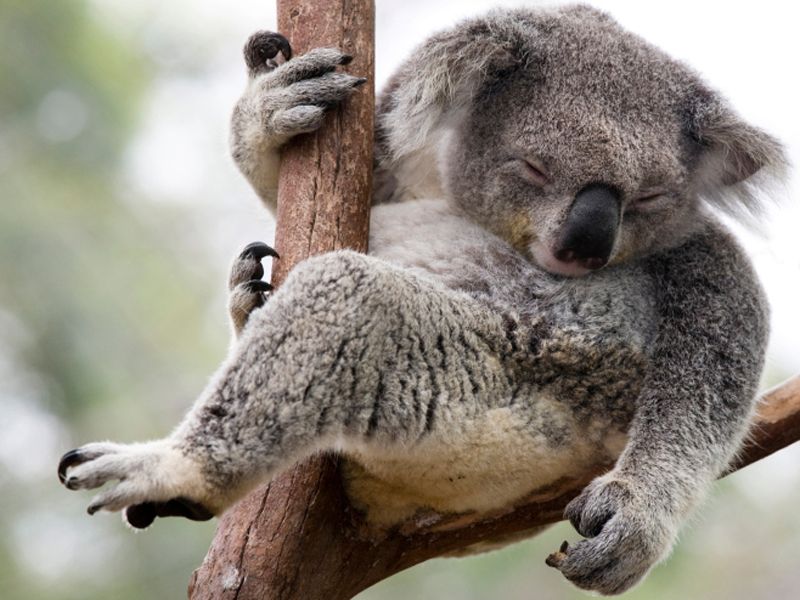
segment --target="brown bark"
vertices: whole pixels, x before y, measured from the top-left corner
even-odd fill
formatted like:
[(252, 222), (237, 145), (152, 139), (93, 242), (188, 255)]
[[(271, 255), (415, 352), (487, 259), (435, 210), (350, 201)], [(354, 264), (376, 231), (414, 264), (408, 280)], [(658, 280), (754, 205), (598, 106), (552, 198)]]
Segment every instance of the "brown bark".
[[(521, 532), (561, 520), (564, 507), (602, 469), (571, 480), (566, 479), (521, 501), (515, 508), (493, 514), (427, 515), (389, 532), (370, 531), (349, 506), (341, 485), (335, 456), (326, 455), (307, 461), (249, 495), (221, 518), (216, 536), (202, 566), (194, 573), (189, 588), (190, 599), (272, 599), (334, 600), (350, 598), (373, 584), (429, 558), (456, 552), (474, 543)], [(373, 0), (279, 0), (279, 30), (290, 39), (296, 54), (318, 45), (338, 46), (356, 57), (347, 70), (370, 80), (343, 108), (335, 111), (319, 133), (294, 140), (282, 155), (276, 246), (282, 257), (273, 267), (273, 284), (277, 286), (296, 263), (311, 255), (345, 247), (366, 251), (371, 170), (371, 146), (373, 126)], [(765, 395), (753, 435), (732, 470), (742, 467), (800, 439), (800, 376)]]

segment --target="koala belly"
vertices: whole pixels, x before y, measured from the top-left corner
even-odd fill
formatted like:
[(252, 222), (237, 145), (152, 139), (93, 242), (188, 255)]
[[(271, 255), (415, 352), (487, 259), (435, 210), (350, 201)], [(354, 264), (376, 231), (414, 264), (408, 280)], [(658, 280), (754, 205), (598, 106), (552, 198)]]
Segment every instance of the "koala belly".
[[(534, 491), (552, 484), (562, 478), (586, 472), (587, 467), (606, 464), (616, 459), (627, 442), (626, 434), (610, 423), (599, 421), (578, 426), (563, 405), (554, 400), (543, 398), (537, 400), (533, 414), (518, 407), (489, 408), (480, 416), (439, 431), (409, 446), (346, 448), (344, 474), (346, 490), (355, 507), (363, 511), (368, 521), (376, 526), (386, 526), (402, 522), (421, 512), (428, 511), (443, 513), (487, 512), (507, 507)], [(553, 419), (558, 436), (548, 435), (546, 419)]]

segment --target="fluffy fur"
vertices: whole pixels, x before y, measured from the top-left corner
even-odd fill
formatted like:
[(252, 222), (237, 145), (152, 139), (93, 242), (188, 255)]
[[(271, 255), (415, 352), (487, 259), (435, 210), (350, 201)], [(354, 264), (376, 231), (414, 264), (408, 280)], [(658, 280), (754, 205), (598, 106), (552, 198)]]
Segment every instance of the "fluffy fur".
[[(145, 526), (157, 515), (178, 513), (198, 519), (223, 511), (253, 486), (316, 450), (337, 449), (350, 459), (346, 479), (352, 501), (376, 524), (394, 525), (419, 510), (480, 511), (506, 507), (536, 489), (616, 458), (615, 469), (594, 481), (567, 509), (567, 516), (585, 538), (553, 562), (577, 586), (610, 595), (628, 589), (669, 552), (681, 524), (740, 446), (751, 415), (767, 337), (767, 303), (745, 255), (708, 210), (710, 204), (737, 214), (755, 211), (754, 176), (781, 171), (784, 157), (777, 141), (743, 121), (688, 68), (617, 25), (608, 15), (583, 5), (555, 9), (499, 11), (460, 24), (425, 41), (395, 75), (379, 102), (375, 201), (369, 256), (339, 251), (300, 264), (266, 303), (258, 260), (267, 253), (243, 252), (231, 272), (232, 312), (239, 337), (225, 363), (180, 426), (167, 439), (142, 445), (89, 445), (68, 454), (60, 469), (68, 488), (94, 488), (111, 479), (123, 480), (93, 501), (92, 509), (128, 510), (128, 519)], [(276, 66), (277, 36), (262, 33), (248, 45), (249, 84), (233, 115), (232, 150), (236, 162), (269, 207), (273, 205), (279, 146), (293, 135), (319, 127), (326, 106), (346, 98), (360, 80), (334, 70), (348, 59), (336, 50), (320, 49)], [(600, 184), (618, 220), (604, 268), (576, 266), (560, 247), (581, 190)], [(255, 51), (273, 48), (266, 61)]]

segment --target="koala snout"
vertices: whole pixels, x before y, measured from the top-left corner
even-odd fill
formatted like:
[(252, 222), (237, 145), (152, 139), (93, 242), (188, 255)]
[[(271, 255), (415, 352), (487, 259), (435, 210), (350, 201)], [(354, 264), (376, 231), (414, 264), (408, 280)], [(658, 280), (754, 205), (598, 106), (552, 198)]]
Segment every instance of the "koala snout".
[(620, 193), (613, 187), (599, 182), (586, 186), (577, 193), (565, 222), (561, 229), (554, 252), (555, 258), (564, 263), (574, 263), (586, 269), (593, 270), (599, 269), (608, 263), (614, 248), (620, 223), (621, 215)]

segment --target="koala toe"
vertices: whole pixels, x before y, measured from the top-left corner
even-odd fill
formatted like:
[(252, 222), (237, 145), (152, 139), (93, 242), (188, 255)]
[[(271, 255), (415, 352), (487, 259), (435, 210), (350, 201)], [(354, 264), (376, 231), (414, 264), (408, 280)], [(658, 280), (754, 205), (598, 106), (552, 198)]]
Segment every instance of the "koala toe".
[(245, 247), (233, 262), (229, 277), (229, 287), (231, 291), (228, 304), (229, 312), (234, 328), (237, 333), (241, 331), (252, 311), (264, 304), (267, 298), (266, 294), (272, 291), (272, 286), (267, 282), (262, 280), (264, 270), (260, 260), (268, 256), (279, 259), (278, 253), (271, 247), (261, 242), (254, 242)]
[(338, 67), (347, 65), (352, 62), (353, 57), (334, 48), (316, 48), (283, 64), (266, 78), (266, 85), (274, 88), (285, 87), (300, 81), (318, 78), (333, 71)]
[(629, 504), (632, 499), (632, 495), (623, 482), (613, 480), (607, 481), (598, 479), (593, 482), (576, 498), (565, 508), (565, 516), (580, 534), (590, 538), (599, 535), (605, 525), (623, 505)]
[(562, 545), (562, 551), (548, 558), (547, 564), (555, 567), (569, 580), (578, 587), (606, 595), (619, 594), (630, 588), (642, 579), (659, 558), (660, 554), (653, 551), (653, 545), (649, 534), (630, 522), (623, 519), (613, 518), (606, 526), (603, 532), (594, 538), (582, 540), (568, 546)]
[(133, 527), (139, 529), (147, 528), (158, 517), (166, 517), (177, 516), (196, 521), (205, 521), (214, 517), (213, 513), (203, 505), (184, 498), (175, 498), (166, 502), (149, 502), (128, 506), (124, 512), (124, 517), (127, 523)]
[(287, 38), (278, 33), (267, 31), (259, 31), (250, 36), (243, 49), (245, 62), (251, 75), (269, 71), (277, 67), (276, 58), (280, 53), (287, 62), (292, 56), (291, 46)]
[(260, 280), (264, 274), (263, 266), (260, 261), (267, 256), (280, 259), (279, 255), (273, 248), (262, 242), (254, 242), (247, 245), (236, 258), (231, 267), (229, 275), (229, 288), (231, 291), (241, 284), (253, 280)]

